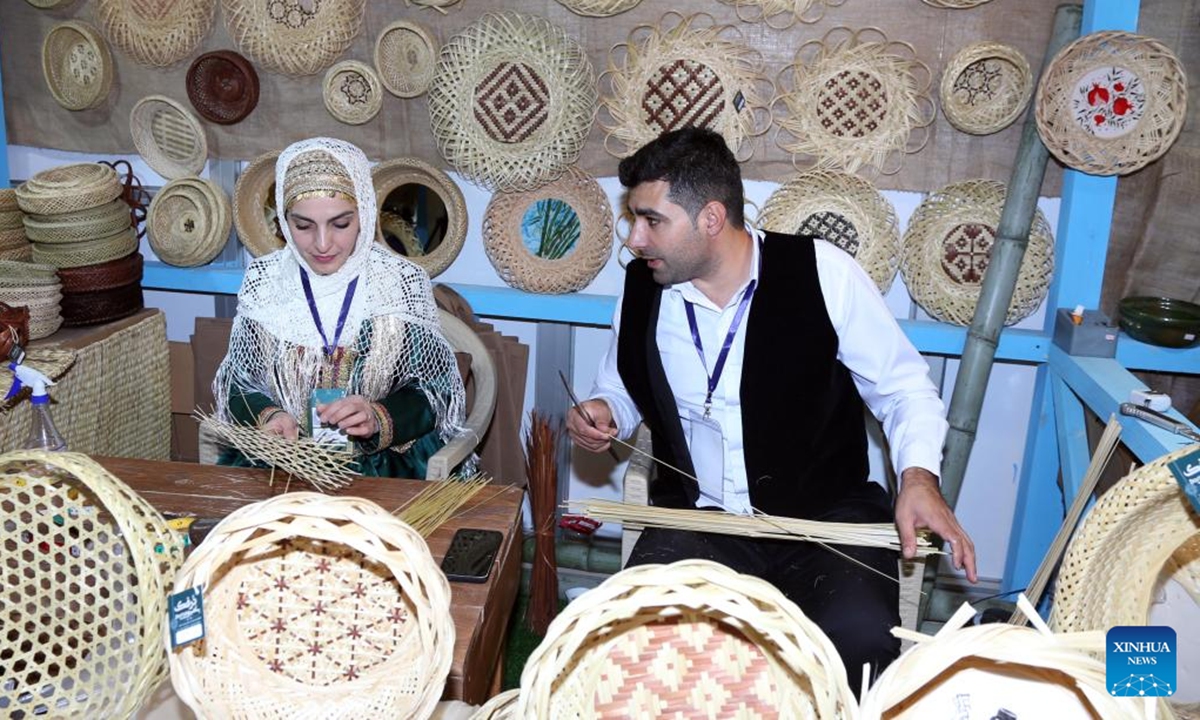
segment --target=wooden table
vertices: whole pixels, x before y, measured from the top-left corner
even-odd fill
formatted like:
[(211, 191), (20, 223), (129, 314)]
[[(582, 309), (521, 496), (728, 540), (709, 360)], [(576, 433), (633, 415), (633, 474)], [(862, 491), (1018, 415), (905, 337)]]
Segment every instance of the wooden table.
[[(504, 638), (519, 586), (521, 552), (520, 511), (524, 491), (510, 486), (486, 487), (454, 517), (426, 538), (432, 555), (440, 562), (456, 529), (466, 527), (500, 530), (505, 537), (487, 583), (451, 583), (451, 609), (456, 635), (451, 671), (442, 697), (482, 705), (498, 688), (492, 686), (499, 676)], [(174, 462), (105, 457), (95, 457), (99, 463), (138, 492), (160, 512), (193, 514), (199, 517), (219, 518), (251, 502), (269, 498), (281, 489), (268, 486), (269, 471)], [(423, 481), (373, 478), (360, 478), (342, 493), (370, 499), (388, 510), (395, 510), (418, 493), (425, 486)]]

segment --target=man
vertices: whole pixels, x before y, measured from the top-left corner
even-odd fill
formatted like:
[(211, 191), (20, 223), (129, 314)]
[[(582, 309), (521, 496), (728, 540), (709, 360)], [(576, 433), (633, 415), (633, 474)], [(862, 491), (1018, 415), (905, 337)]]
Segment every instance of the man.
[[(849, 255), (823, 240), (761, 232), (744, 226), (740, 168), (720, 135), (707, 130), (687, 128), (664, 134), (618, 165), (634, 220), (627, 245), (639, 257), (628, 265), (624, 292), (613, 320), (614, 340), (602, 362), (592, 398), (581, 404), (591, 421), (572, 411), (566, 426), (575, 443), (596, 453), (608, 449), (611, 436), (628, 437), (643, 420), (652, 431), (654, 457), (684, 472), (658, 465), (649, 495), (652, 505), (764, 513), (825, 521), (896, 523), (905, 558), (915, 556), (917, 529), (928, 528), (949, 541), (955, 565), (976, 581), (974, 546), (941, 496), (937, 475), (946, 428), (945, 411), (924, 362), (897, 325), (872, 282)], [(842, 655), (852, 689), (858, 693), (864, 661), (877, 673), (898, 655), (899, 643), (888, 630), (899, 623), (895, 553), (885, 550), (843, 546), (836, 552), (812, 543), (765, 540), (650, 528), (633, 549), (630, 565), (697, 557), (713, 560), (774, 583), (825, 631)], [(882, 422), (901, 484), (894, 506), (881, 486), (869, 480), (863, 404)]]

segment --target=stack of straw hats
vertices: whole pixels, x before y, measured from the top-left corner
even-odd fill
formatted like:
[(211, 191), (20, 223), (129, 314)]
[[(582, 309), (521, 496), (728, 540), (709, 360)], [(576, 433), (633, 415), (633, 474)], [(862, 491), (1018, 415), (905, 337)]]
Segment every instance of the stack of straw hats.
[(21, 211), (17, 202), (15, 191), (11, 189), (2, 189), (0, 193), (0, 260), (31, 260), (31, 246), (25, 234)]
[(26, 262), (0, 260), (0, 302), (15, 308), (28, 307), (28, 340), (35, 340), (49, 336), (62, 325), (60, 306), (62, 299), (61, 286), (54, 267)]

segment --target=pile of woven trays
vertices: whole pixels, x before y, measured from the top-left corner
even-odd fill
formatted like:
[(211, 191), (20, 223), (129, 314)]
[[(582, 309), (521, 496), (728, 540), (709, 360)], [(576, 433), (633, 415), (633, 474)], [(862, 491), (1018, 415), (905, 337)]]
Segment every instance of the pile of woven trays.
[(23, 222), (23, 216), (17, 202), (15, 190), (3, 188), (0, 192), (0, 260), (31, 260), (31, 245), (26, 237)]
[(97, 324), (129, 316), (144, 307), (141, 284), (142, 262), (129, 205), (122, 198), (122, 184), (114, 168), (98, 163), (82, 163), (57, 167), (38, 173), (16, 189), (17, 202), (24, 213), (24, 231), (32, 245), (32, 261), (57, 268), (62, 287), (62, 324), (69, 326)]
[(0, 260), (0, 317), (12, 318), (14, 327), (18, 323), (28, 328), (27, 336), (20, 338), (22, 342), (43, 338), (52, 334), (62, 325), (61, 308), (62, 295), (60, 282), (54, 267), (18, 261)]

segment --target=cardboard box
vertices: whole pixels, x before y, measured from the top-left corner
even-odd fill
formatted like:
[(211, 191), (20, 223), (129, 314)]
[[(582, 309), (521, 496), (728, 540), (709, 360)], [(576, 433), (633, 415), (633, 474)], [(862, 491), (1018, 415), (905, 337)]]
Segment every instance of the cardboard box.
[(199, 426), (192, 416), (195, 407), (194, 394), (194, 364), (192, 347), (189, 343), (179, 342), (169, 342), (169, 361), (171, 384), (171, 410), (172, 414), (171, 437), (171, 459), (188, 462), (198, 462), (199, 451), (198, 438)]

